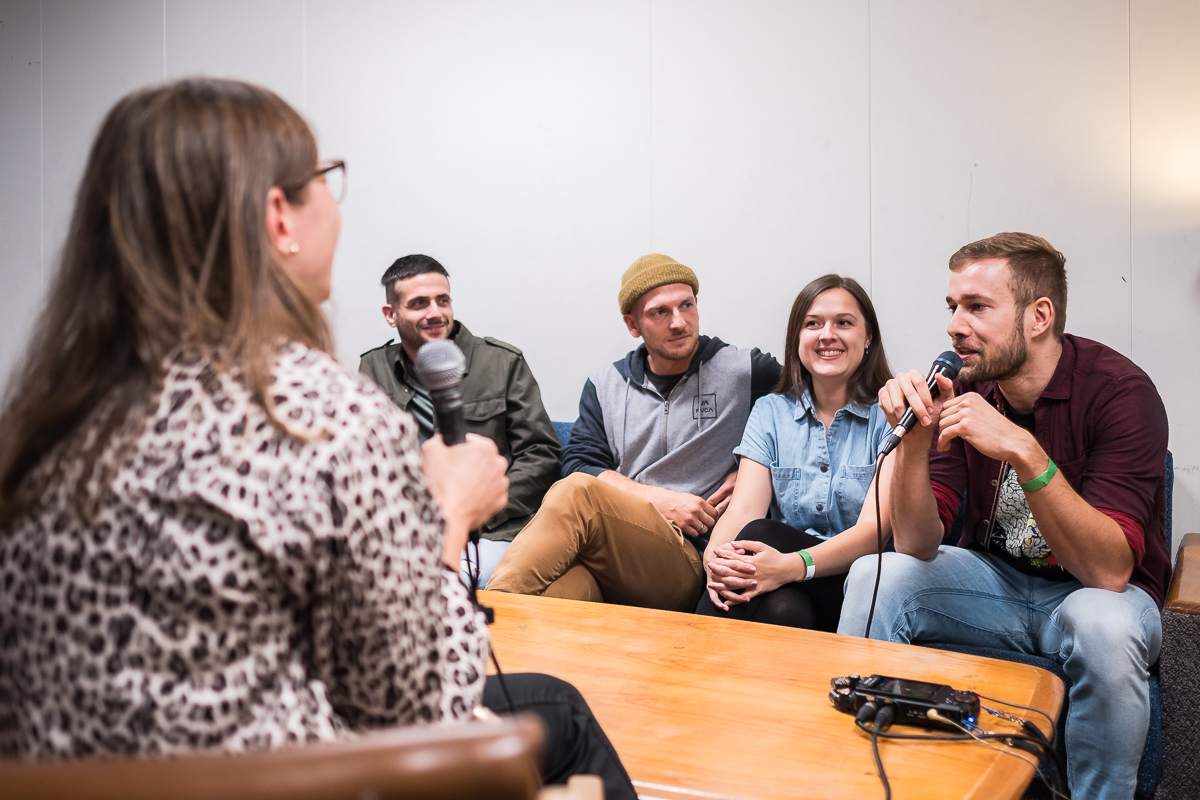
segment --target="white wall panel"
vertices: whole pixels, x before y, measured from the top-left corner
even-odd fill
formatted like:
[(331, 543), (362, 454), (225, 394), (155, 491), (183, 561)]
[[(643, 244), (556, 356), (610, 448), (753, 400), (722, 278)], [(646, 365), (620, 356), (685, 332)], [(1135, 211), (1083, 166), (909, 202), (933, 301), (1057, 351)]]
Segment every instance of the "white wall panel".
[(230, 77), (261, 84), (273, 90), (298, 109), (303, 110), (305, 33), (303, 0), (166, 0), (165, 7), (166, 77), (173, 78), (200, 74), (219, 77)]
[(1195, 350), (1200, 338), (1200, 80), (1200, 5), (1192, 0), (1139, 0), (1131, 5), (1133, 308), (1133, 358), (1152, 376), (1166, 404), (1171, 426), (1170, 446), (1175, 456), (1175, 545), (1186, 531), (1200, 531), (1200, 426), (1195, 405), (1200, 393), (1200, 357)]
[(829, 271), (852, 275), (870, 290), (869, 143), (867, 3), (669, 0), (653, 3), (653, 249), (671, 255), (696, 270), (701, 281), (702, 330), (743, 347), (757, 346), (781, 358), (787, 315), (796, 294), (809, 280)]
[(1067, 254), (1071, 281), (1068, 329), (1130, 353), (1154, 378), (1168, 406), (1177, 463), (1176, 530), (1200, 530), (1200, 427), (1192, 410), (1200, 379), (1189, 345), (1200, 336), (1200, 11), (1194, 0), (1011, 0), (860, 0), (854, 3), (807, 0), (631, 0), (571, 4), (542, 0), (349, 0), (92, 0), (0, 0), (0, 281), (0, 371), (10, 368), (40, 301), (43, 281), (57, 258), (88, 147), (103, 114), (123, 93), (168, 76), (203, 73), (263, 82), (307, 112), (326, 155), (349, 160), (349, 188), (329, 310), (345, 362), (392, 335), (381, 320), (379, 274), (399, 255), (426, 251), (450, 268), (458, 316), (473, 328), (524, 348), (555, 419), (572, 418), (585, 375), (632, 347), (614, 305), (620, 273), (643, 252), (664, 251), (698, 269), (706, 332), (779, 353), (787, 307), (803, 282), (830, 269), (864, 279), (877, 302), (894, 367), (924, 367), (944, 346), (946, 259), (960, 245), (1005, 229), (1042, 233)]
[(0, 5), (0, 143), (0, 275), (0, 388), (23, 354), (27, 337), (41, 303), (43, 276), (40, 235), (42, 188), (41, 184), (40, 75), (41, 66), (40, 5), (36, 0), (4, 0)]
[(873, 244), (876, 297), (887, 297), (881, 324), (894, 343), (894, 366), (924, 368), (949, 342), (944, 332), (948, 257), (963, 244), (1003, 231), (1024, 231), (1044, 236), (1067, 256), (1070, 286), (1067, 331), (1099, 340), (1128, 355), (1130, 350), (1127, 6), (1123, 0), (1019, 1), (1014, 2), (877, 0), (872, 3), (871, 26)]
[(88, 151), (104, 115), (120, 97), (146, 84), (163, 80), (163, 5), (161, 0), (105, 0), (93, 2), (47, 1), (43, 2), (44, 187), (44, 251), (47, 269), (52, 272), (59, 256)]
[(648, 10), (646, 2), (571, 4), (552, 2), (454, 2), (354, 3), (309, 1), (308, 105), (325, 153), (349, 160), (349, 180), (331, 304), (342, 359), (355, 366), (359, 353), (384, 342), (393, 332), (382, 322), (380, 276), (395, 257), (421, 251), (441, 261), (450, 272), (456, 315), (476, 333), (506, 340), (524, 349), (554, 419), (574, 419), (580, 390), (588, 373), (624, 354), (631, 342), (614, 308), (620, 271), (649, 248), (649, 160)]

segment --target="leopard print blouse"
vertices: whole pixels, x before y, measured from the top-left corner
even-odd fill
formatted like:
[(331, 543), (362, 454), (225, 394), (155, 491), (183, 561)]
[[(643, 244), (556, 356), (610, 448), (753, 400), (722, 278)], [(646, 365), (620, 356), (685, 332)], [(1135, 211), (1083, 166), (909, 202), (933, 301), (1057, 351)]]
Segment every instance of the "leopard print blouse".
[[(280, 420), (310, 441), (281, 434), (238, 382), (219, 375), (200, 357), (172, 357), (158, 404), (120, 465), (110, 444), (115, 477), (85, 524), (68, 495), (81, 466), (60, 460), (54, 486), (37, 509), (0, 532), (0, 754), (38, 757), (177, 752), (209, 747), (239, 750), (334, 738), (344, 729), (466, 718), (480, 698), (485, 677), (486, 628), (454, 574), (441, 561), (443, 520), (422, 474), (414, 422), (365, 379), (320, 352), (292, 344), (278, 355), (270, 389)], [(71, 440), (77, 444), (95, 432), (83, 430)]]

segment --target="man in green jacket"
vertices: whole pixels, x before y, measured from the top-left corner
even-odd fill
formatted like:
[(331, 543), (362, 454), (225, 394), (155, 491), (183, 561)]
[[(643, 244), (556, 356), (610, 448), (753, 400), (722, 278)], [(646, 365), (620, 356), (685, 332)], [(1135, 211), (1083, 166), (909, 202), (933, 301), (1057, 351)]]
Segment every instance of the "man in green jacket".
[(385, 272), (380, 282), (387, 292), (382, 311), (388, 325), (397, 329), (400, 343), (389, 342), (362, 355), (359, 371), (372, 379), (400, 407), (410, 412), (416, 421), (422, 443), (435, 432), (436, 424), (429, 392), (418, 380), (413, 369), (419, 348), (428, 340), (450, 338), (463, 351), (467, 365), (462, 384), (464, 415), (468, 431), (491, 438), (508, 461), (509, 497), (507, 506), (483, 527), (479, 549), (480, 586), (485, 586), (500, 556), (540, 506), (544, 494), (560, 473), (560, 443), (542, 402), (539, 388), (519, 348), (493, 338), (473, 336), (463, 324), (454, 320), (447, 271), (434, 258), (414, 254), (398, 259)]

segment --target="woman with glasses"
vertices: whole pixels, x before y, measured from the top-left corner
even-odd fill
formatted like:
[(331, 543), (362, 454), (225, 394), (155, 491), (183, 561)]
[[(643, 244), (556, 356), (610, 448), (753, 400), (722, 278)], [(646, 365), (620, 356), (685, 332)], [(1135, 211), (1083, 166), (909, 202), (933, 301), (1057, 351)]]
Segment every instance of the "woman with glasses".
[(697, 613), (836, 632), (843, 596), (842, 587), (850, 565), (860, 556), (878, 551), (875, 492), (883, 486), (880, 507), (884, 540), (890, 536), (887, 493), (892, 460), (885, 461), (879, 485), (872, 483), (876, 453), (890, 430), (875, 396), (891, 376), (875, 311), (868, 295), (854, 279), (828, 274), (808, 283), (793, 302), (786, 333), (784, 362), (778, 386), (755, 403), (736, 454), (740, 457), (737, 481), (728, 507), (716, 524), (703, 559), (708, 576), (707, 592), (700, 600)]
[[(293, 109), (268, 90), (238, 82), (196, 79), (140, 90), (119, 101), (104, 121), (88, 157), (60, 267), (37, 330), (2, 411), (0, 451), (0, 755), (67, 756), (179, 752), (212, 747), (239, 750), (335, 738), (341, 730), (470, 718), (482, 702), (509, 710), (485, 672), (487, 628), (456, 577), (467, 535), (506, 503), (506, 465), (490, 441), (476, 436), (452, 449), (435, 439), (419, 452), (413, 422), (368, 381), (335, 362), (322, 303), (328, 298), (345, 164), (319, 161), (313, 133)], [(553, 783), (579, 771), (603, 775), (611, 797), (634, 797), (627, 777), (576, 691), (547, 676), (513, 675), (507, 683), (517, 711), (535, 701), (551, 727), (544, 777)]]

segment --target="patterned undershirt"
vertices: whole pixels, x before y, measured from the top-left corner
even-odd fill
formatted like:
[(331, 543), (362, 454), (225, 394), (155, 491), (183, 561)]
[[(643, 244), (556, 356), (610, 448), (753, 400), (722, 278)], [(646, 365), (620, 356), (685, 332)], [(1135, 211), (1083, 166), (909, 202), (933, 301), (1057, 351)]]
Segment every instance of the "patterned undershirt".
[[(1059, 564), (1038, 528), (1016, 474), (1010, 465), (1005, 464), (1000, 485), (989, 549), (1022, 572), (1053, 580), (1068, 580), (1073, 577)], [(1009, 408), (1005, 414), (1011, 421), (1032, 433), (1034, 429), (1034, 413), (1020, 414)]]

